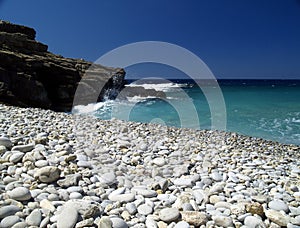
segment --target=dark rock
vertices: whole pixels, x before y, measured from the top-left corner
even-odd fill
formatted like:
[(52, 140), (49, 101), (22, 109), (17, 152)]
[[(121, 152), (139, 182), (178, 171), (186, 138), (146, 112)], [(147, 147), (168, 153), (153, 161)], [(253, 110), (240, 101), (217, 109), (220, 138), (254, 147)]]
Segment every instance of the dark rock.
[[(106, 67), (82, 60), (67, 58), (47, 52), (48, 46), (35, 40), (35, 30), (24, 26), (13, 24), (0, 20), (0, 102), (25, 107), (37, 107), (55, 110), (56, 111), (70, 111), (73, 105), (84, 104), (101, 101), (106, 97), (111, 98), (115, 98), (124, 85), (124, 80), (125, 72), (123, 69)], [(75, 92), (76, 96), (74, 100)]]

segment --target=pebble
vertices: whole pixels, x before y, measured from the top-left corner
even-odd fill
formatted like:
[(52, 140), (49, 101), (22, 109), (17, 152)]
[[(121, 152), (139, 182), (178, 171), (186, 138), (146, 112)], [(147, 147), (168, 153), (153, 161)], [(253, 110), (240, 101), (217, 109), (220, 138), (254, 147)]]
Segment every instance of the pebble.
[(54, 166), (45, 166), (47, 167), (43, 167), (37, 170), (36, 174), (35, 172), (35, 177), (37, 177), (41, 182), (46, 183), (50, 183), (54, 182), (59, 179), (60, 175), (60, 169)]
[(127, 211), (132, 215), (136, 213), (137, 212), (137, 208), (135, 204), (133, 203), (127, 203), (125, 207), (126, 207)]
[(13, 163), (17, 163), (23, 158), (24, 154), (24, 153), (16, 151), (14, 152), (13, 153), (10, 157), (9, 161)]
[(175, 228), (189, 228), (190, 227), (189, 223), (188, 223), (184, 221), (181, 221), (177, 223), (174, 227)]
[(171, 222), (175, 221), (179, 218), (180, 214), (179, 210), (176, 208), (166, 208), (162, 209), (159, 213), (159, 218), (163, 221), (168, 223)]
[(252, 228), (265, 227), (265, 226), (262, 220), (254, 216), (247, 216), (244, 220), (244, 226), (245, 224), (248, 228)]
[(272, 200), (274, 201), (270, 201), (268, 205), (270, 209), (277, 210), (277, 211), (284, 210), (282, 211), (287, 212), (289, 211), (289, 207), (288, 206), (284, 201), (280, 200)]
[(78, 217), (78, 213), (76, 209), (72, 204), (68, 205), (64, 205), (61, 212), (57, 217), (57, 228), (73, 228), (77, 222)]
[(9, 228), (13, 226), (17, 223), (21, 221), (19, 217), (14, 215), (10, 215), (12, 216), (8, 216), (2, 219), (0, 225), (1, 228)]
[(208, 219), (208, 218), (207, 214), (203, 212), (193, 211), (183, 211), (181, 212), (182, 220), (184, 221), (191, 225), (198, 227), (207, 223)]
[(110, 218), (110, 219), (112, 223), (112, 227), (115, 228), (127, 228), (128, 226), (126, 222), (122, 219), (117, 217), (114, 217)]
[(10, 139), (6, 137), (0, 137), (0, 145), (3, 146), (7, 148), (11, 148), (12, 147), (12, 143)]
[(0, 209), (0, 219), (2, 219), (8, 216), (13, 215), (17, 212), (21, 211), (21, 208), (17, 206), (13, 205), (7, 205), (5, 206), (1, 206)]
[(278, 211), (270, 209), (271, 210), (266, 210), (265, 213), (266, 217), (270, 219), (270, 221), (271, 221), (280, 226), (288, 226), (286, 225), (290, 222), (291, 218), (283, 212)]
[(112, 201), (127, 202), (131, 202), (135, 200), (135, 195), (131, 193), (125, 193), (127, 194), (113, 195), (109, 195), (108, 199)]
[(39, 209), (36, 209), (32, 211), (29, 216), (26, 217), (26, 223), (30, 226), (35, 226), (39, 227), (40, 224), (42, 220), (42, 215)]
[(233, 226), (233, 222), (231, 217), (229, 217), (221, 215), (216, 215), (218, 216), (213, 216), (213, 220), (217, 226), (230, 227), (232, 227)]
[(22, 187), (18, 187), (16, 188), (11, 191), (10, 191), (7, 193), (9, 197), (15, 200), (20, 201), (26, 201), (30, 199), (31, 199), (31, 194), (29, 190), (27, 189), (29, 188)]
[(13, 151), (20, 151), (26, 153), (24, 152), (28, 152), (34, 149), (34, 144), (28, 144), (26, 145), (18, 145), (13, 147), (12, 150)]
[(139, 213), (143, 215), (148, 215), (152, 213), (153, 211), (152, 207), (146, 204), (141, 204), (143, 205), (138, 206), (137, 210), (138, 212)]

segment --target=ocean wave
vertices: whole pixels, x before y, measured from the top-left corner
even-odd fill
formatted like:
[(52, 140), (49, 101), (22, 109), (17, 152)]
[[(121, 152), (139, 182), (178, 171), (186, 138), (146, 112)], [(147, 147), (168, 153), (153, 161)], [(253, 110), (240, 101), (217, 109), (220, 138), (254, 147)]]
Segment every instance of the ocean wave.
[(139, 84), (134, 82), (125, 86), (128, 87), (142, 87), (146, 89), (153, 89), (157, 91), (161, 91), (166, 92), (170, 91), (175, 90), (178, 88), (185, 88), (191, 86), (187, 83), (179, 84), (180, 83), (175, 83), (169, 82), (171, 83), (145, 83)]

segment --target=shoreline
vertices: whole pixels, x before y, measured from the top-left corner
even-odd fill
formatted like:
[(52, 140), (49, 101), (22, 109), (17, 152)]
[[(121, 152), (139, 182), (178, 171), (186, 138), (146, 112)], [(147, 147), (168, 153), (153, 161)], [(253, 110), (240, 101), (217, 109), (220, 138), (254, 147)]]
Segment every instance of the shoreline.
[(300, 223), (300, 146), (284, 144), (257, 138), (240, 135), (236, 133), (207, 130), (196, 130), (117, 120), (102, 120), (92, 117), (73, 115), (34, 108), (19, 108), (0, 104), (0, 134), (4, 136), (0, 138), (0, 167), (1, 171), (0, 188), (0, 226), (18, 223), (19, 227), (33, 226), (48, 227), (184, 227), (248, 226), (275, 227), (281, 226), (297, 227)]

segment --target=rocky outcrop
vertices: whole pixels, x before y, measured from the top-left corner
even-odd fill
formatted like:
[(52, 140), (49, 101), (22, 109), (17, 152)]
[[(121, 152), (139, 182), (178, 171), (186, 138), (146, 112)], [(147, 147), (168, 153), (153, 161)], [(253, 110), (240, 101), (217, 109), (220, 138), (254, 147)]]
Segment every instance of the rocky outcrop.
[(31, 28), (19, 25), (12, 24), (4, 21), (0, 21), (0, 102), (25, 107), (37, 107), (59, 111), (70, 111), (72, 107), (75, 93), (80, 82), (81, 93), (75, 104), (85, 104), (103, 100), (105, 95), (114, 97), (123, 86), (125, 73), (124, 69), (111, 68), (93, 64), (84, 60), (67, 58), (47, 52), (48, 46), (35, 40), (35, 30)]

